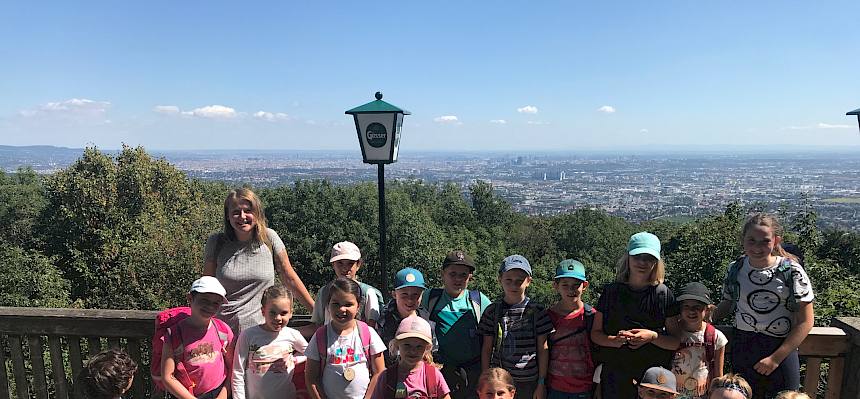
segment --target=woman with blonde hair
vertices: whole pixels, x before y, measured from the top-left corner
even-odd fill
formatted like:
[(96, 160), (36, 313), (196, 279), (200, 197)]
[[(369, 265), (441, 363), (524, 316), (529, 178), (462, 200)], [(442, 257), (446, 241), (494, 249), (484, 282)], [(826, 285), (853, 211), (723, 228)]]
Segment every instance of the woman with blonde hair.
[(224, 201), (223, 231), (211, 235), (205, 245), (203, 275), (216, 277), (226, 290), (227, 303), (220, 308), (218, 317), (226, 322), (237, 335), (244, 329), (263, 323), (264, 319), (261, 310), (261, 300), (264, 290), (275, 283), (276, 270), (283, 285), (287, 287), (296, 299), (309, 309), (313, 308), (314, 301), (291, 264), (283, 241), (273, 229), (267, 227), (267, 222), (260, 199), (252, 190), (245, 188), (231, 190)]

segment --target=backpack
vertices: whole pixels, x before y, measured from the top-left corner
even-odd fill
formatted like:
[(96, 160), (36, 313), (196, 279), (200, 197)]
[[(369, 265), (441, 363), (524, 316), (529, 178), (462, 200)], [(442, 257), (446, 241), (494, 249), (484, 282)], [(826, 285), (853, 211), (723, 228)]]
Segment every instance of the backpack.
[[(180, 322), (191, 316), (191, 307), (178, 307), (162, 310), (155, 318), (155, 331), (151, 343), (152, 350), (151, 354), (150, 371), (152, 380), (157, 390), (165, 391), (161, 368), (162, 353), (165, 340), (169, 339), (175, 361), (174, 377), (191, 393), (195, 385), (189, 376), (182, 361), (184, 357), (184, 348), (181, 335), (178, 326)], [(222, 344), (222, 355), (226, 355), (227, 347), (229, 343), (230, 328), (221, 319), (211, 318)], [(227, 365), (225, 361), (225, 368), (233, 365)]]
[[(474, 316), (475, 316), (476, 324), (479, 323), (482, 315), (481, 308), (481, 295), (480, 291), (474, 290), (467, 290), (467, 294), (471, 303)], [(436, 306), (438, 303), (444, 290), (441, 288), (434, 288), (430, 290), (428, 301), (428, 310), (430, 313), (431, 318), (438, 313)]]
[[(493, 339), (494, 339), (493, 347), (490, 359), (492, 365), (492, 359), (497, 358), (497, 355), (501, 353), (504, 331), (501, 318), (501, 302), (493, 303), (494, 309), (494, 320), (496, 324), (496, 333)], [(526, 301), (523, 312), (523, 317), (529, 319), (531, 331), (535, 331), (536, 327), (536, 313), (543, 310), (543, 306), (539, 304), (533, 303), (529, 300)], [(501, 367), (501, 358), (499, 357), (500, 362), (498, 367)], [(537, 341), (535, 341), (535, 349), (537, 349)]]
[[(328, 336), (327, 325), (321, 325), (316, 331), (314, 335), (317, 337), (316, 342), (316, 348), (321, 358), (320, 360), (321, 364), (319, 368), (319, 375), (320, 381), (322, 380), (324, 368), (327, 363), (327, 347)], [(372, 376), (372, 365), (370, 359), (369, 348), (371, 341), (371, 336), (370, 327), (364, 322), (360, 320), (356, 320), (359, 336), (363, 351), (367, 359), (366, 365)]]
[[(712, 380), (712, 373), (715, 369), (715, 353), (716, 329), (711, 323), (705, 323), (706, 325), (704, 336), (705, 359), (708, 369), (708, 381)], [(678, 349), (686, 347), (696, 346), (699, 344), (683, 342)]]
[[(740, 298), (740, 285), (738, 281), (738, 274), (745, 261), (746, 256), (742, 255), (730, 264), (726, 279), (724, 281), (724, 287), (729, 294), (732, 301), (732, 313), (736, 310), (737, 303)], [(793, 313), (798, 309), (797, 301), (795, 296), (794, 287), (794, 281), (792, 275), (792, 266), (791, 259), (787, 257), (783, 257), (777, 268), (777, 273), (781, 274), (782, 280), (789, 286), (789, 293), (785, 305), (786, 309)]]
[[(437, 380), (436, 369), (432, 364), (422, 361), (424, 365), (425, 379), (425, 386), (428, 392), (428, 396), (424, 397), (416, 397), (419, 399), (435, 399), (439, 397), (437, 389)], [(384, 372), (385, 374), (385, 382), (383, 399), (394, 399), (396, 396), (396, 390), (398, 383), (398, 364), (396, 363), (391, 367), (387, 368)]]

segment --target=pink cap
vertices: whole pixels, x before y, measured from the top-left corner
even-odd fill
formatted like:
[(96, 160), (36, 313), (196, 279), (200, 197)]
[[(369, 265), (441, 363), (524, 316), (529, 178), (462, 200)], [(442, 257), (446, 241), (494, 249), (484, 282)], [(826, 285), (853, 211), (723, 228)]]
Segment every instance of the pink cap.
[(412, 315), (402, 320), (396, 332), (395, 338), (399, 340), (412, 337), (418, 338), (432, 344), (432, 334), (430, 324), (422, 318), (416, 315)]
[(361, 254), (359, 248), (353, 243), (348, 241), (344, 241), (336, 244), (332, 247), (331, 256), (330, 262), (334, 262), (338, 260), (345, 259), (356, 261), (361, 258)]

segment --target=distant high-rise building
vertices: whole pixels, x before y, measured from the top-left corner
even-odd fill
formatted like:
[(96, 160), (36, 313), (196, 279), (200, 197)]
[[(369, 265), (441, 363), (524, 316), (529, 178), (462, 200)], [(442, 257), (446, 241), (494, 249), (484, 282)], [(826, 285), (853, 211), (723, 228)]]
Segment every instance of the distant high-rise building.
[(565, 172), (566, 171), (561, 171), (559, 175), (559, 180), (562, 181), (564, 180), (566, 175)]

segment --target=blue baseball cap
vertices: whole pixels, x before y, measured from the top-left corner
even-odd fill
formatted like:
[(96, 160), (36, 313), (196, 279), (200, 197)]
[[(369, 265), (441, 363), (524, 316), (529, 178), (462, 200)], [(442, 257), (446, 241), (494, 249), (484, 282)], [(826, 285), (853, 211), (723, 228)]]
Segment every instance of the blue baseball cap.
[(661, 259), (660, 253), (661, 245), (659, 238), (655, 235), (647, 232), (640, 232), (631, 236), (628, 243), (628, 254), (632, 256), (644, 253), (652, 255), (657, 259)]
[(425, 281), (422, 273), (415, 268), (407, 267), (400, 270), (396, 273), (394, 288), (395, 290), (406, 287), (417, 287), (426, 290)]
[(572, 259), (567, 259), (560, 262), (556, 269), (555, 275), (554, 279), (565, 278), (574, 278), (582, 281), (586, 281), (585, 266), (579, 261)]
[(499, 273), (503, 273), (515, 269), (520, 269), (526, 272), (530, 276), (532, 275), (532, 271), (529, 263), (527, 259), (521, 255), (512, 255), (505, 258), (502, 262), (500, 266)]

